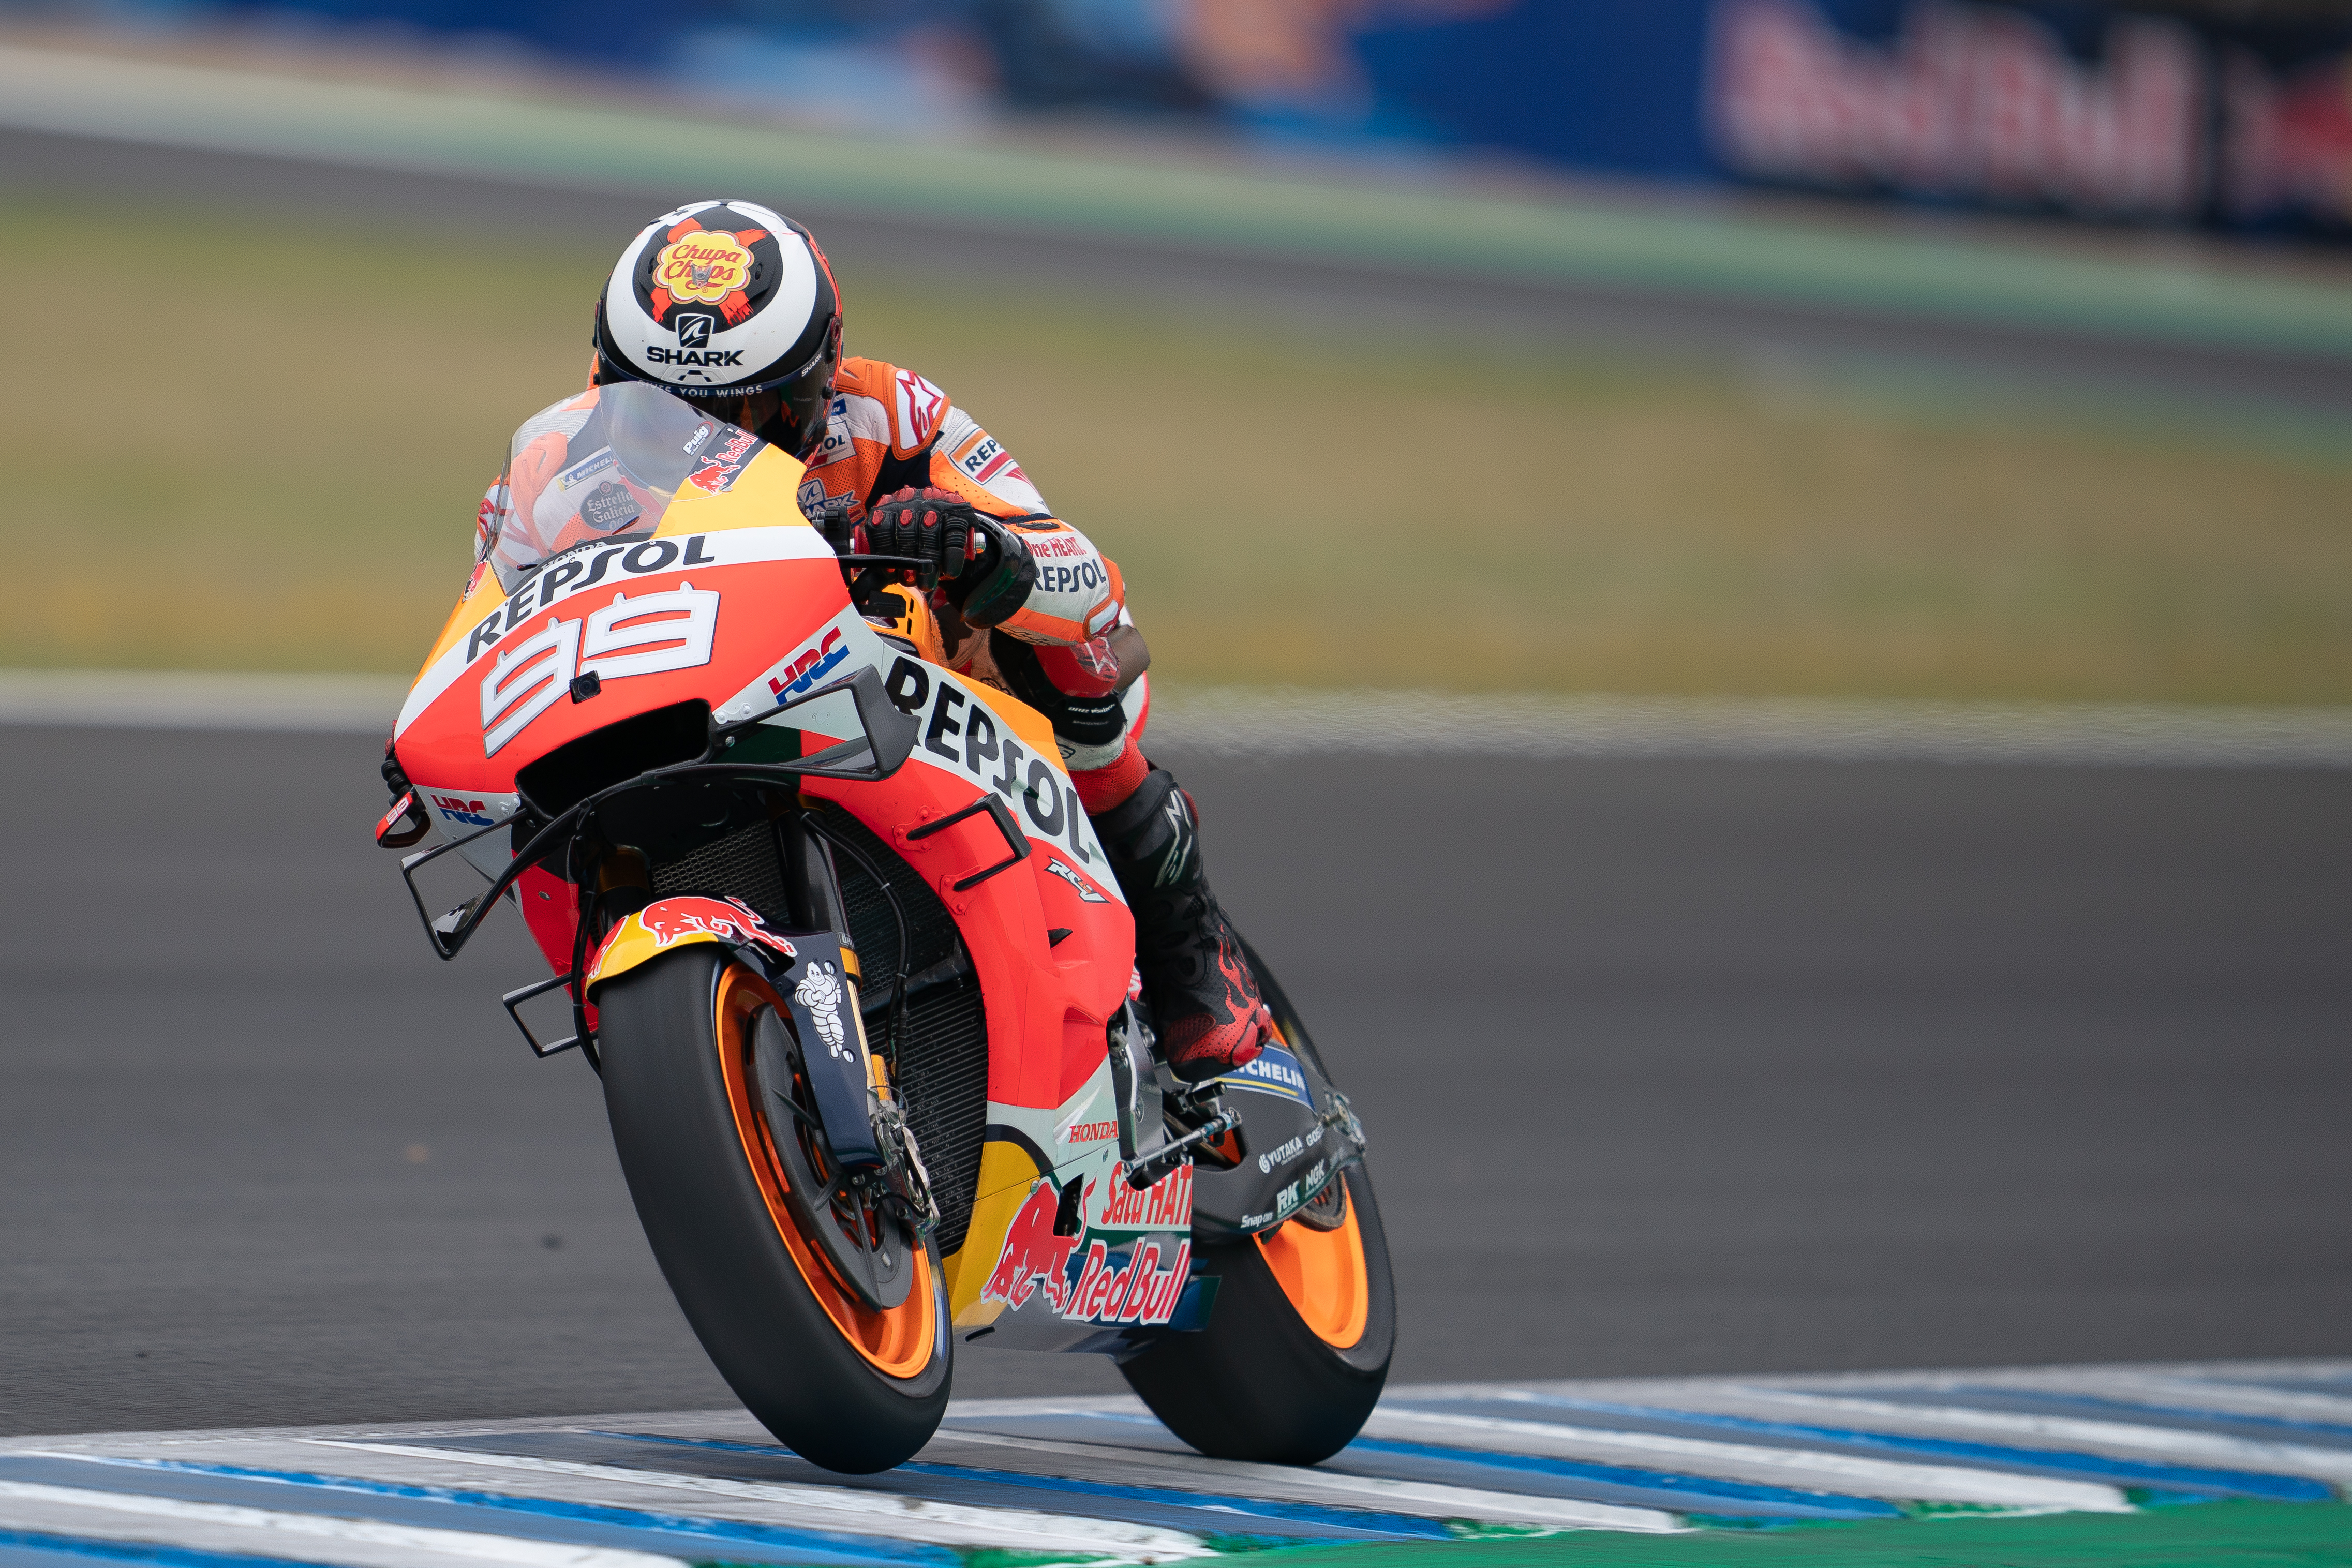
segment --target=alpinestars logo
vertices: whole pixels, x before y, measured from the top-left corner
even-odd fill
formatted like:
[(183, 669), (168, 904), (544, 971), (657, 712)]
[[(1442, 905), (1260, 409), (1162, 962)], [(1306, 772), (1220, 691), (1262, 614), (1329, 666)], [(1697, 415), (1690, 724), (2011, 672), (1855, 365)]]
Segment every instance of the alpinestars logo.
[(1192, 825), (1185, 795), (1181, 789), (1171, 789), (1161, 810), (1171, 823), (1171, 838), (1155, 879), (1155, 886), (1163, 887), (1173, 885), (1187, 873), (1192, 857)]
[(677, 344), (679, 349), (698, 349), (709, 347), (717, 319), (710, 314), (680, 312), (676, 319)]

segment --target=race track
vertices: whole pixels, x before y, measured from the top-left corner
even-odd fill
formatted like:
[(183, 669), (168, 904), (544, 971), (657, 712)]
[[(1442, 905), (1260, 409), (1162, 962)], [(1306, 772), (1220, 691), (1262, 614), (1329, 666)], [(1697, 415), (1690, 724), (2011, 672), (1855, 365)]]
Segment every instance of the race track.
[[(1702, 761), (1288, 760), (1275, 768), (1193, 765), (1169, 756), (1202, 801), (1218, 885), (1293, 992), (1367, 1118), (1401, 1294), (1400, 1380), (1418, 1381), (2343, 1354), (2352, 1288), (2341, 1201), (2351, 1186), (2352, 773)], [(453, 966), (436, 963), (367, 825), (380, 800), (367, 737), (0, 727), (0, 856), (12, 889), (0, 930), (0, 1432), (546, 1416), (727, 1404), (652, 1266), (607, 1146), (595, 1083), (577, 1058), (531, 1061), (495, 1004), (534, 961), (503, 919)], [(961, 1396), (1116, 1391), (1107, 1363), (972, 1353), (958, 1365)]]

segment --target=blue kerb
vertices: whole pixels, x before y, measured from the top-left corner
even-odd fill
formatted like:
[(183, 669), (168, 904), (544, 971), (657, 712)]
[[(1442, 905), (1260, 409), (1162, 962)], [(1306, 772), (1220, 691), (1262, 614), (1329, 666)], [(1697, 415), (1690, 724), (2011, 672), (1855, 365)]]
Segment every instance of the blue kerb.
[(1881, 1500), (1704, 1478), (1654, 1469), (1404, 1441), (1359, 1437), (1349, 1449), (1438, 1459), (1483, 1467), (1531, 1472), (1670, 1492), (1689, 1497), (1696, 1511), (1720, 1513), (1737, 1511), (1698, 1508), (1706, 1500), (1761, 1502), (1801, 1509), (1826, 1518), (1902, 1518), (1902, 1510)]
[[(925, 1461), (908, 1461), (898, 1469), (950, 1479), (983, 1479), (1011, 1485), (1251, 1515), (1403, 1538), (1449, 1540), (1452, 1532), (1439, 1521), (1410, 1515), (1253, 1499), (1235, 1495), (1108, 1483)], [(638, 1441), (782, 1457), (790, 1451), (771, 1446), (637, 1433), (604, 1432), (597, 1434)]]
[(1525, 1401), (1552, 1406), (1838, 1444), (1888, 1452), (1927, 1455), (2099, 1479), (2140, 1486), (2285, 1501), (2327, 1501), (2336, 1495), (2326, 1484), (2303, 1478), (2113, 1458), (2082, 1452), (2025, 1448), (1959, 1440), (1921, 1437), (1584, 1399), (1555, 1395), (1537, 1395)]
[(1972, 1388), (1962, 1392), (2032, 1401), (2058, 1406), (2072, 1406), (2126, 1416), (2168, 1416), (2184, 1421), (2276, 1431), (2284, 1436), (2312, 1436), (2352, 1440), (2352, 1426), (2168, 1405), (2147, 1404), (2091, 1395), (2043, 1389)]

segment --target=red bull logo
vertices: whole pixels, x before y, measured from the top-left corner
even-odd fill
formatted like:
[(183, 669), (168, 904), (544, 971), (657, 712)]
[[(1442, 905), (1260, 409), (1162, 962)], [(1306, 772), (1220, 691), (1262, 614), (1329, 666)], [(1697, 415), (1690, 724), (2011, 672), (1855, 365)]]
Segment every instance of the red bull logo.
[(787, 939), (766, 929), (762, 918), (738, 899), (722, 900), (698, 896), (684, 896), (659, 900), (639, 912), (635, 917), (640, 926), (654, 937), (658, 949), (688, 936), (706, 936), (728, 941), (747, 941), (756, 943), (790, 958), (797, 958), (797, 951)]
[(1025, 1305), (1041, 1284), (1048, 1304), (1057, 1313), (1063, 1312), (1068, 1287), (1066, 1271), (1080, 1239), (1055, 1235), (1055, 1223), (1059, 1207), (1059, 1192), (1050, 1181), (1039, 1181), (1013, 1219), (994, 1268), (982, 1289), (981, 1299), (1003, 1301), (1016, 1311)]
[(1091, 1242), (1077, 1283), (1069, 1291), (1064, 1317), (1091, 1322), (1148, 1325), (1164, 1324), (1171, 1319), (1188, 1279), (1190, 1239), (1177, 1242), (1169, 1268), (1158, 1267), (1166, 1255), (1160, 1241), (1145, 1241), (1126, 1253), (1112, 1253), (1104, 1241)]

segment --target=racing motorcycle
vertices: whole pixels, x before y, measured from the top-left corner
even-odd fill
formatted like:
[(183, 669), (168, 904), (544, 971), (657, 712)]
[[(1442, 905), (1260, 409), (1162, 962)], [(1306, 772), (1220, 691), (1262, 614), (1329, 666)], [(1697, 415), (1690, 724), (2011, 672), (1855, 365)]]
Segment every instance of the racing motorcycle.
[[(1163, 1064), (1134, 964), (1134, 923), (1040, 713), (939, 663), (929, 564), (909, 558), (839, 553), (797, 505), (803, 466), (790, 455), (652, 386), (628, 382), (569, 398), (524, 423), (481, 515), (477, 566), (397, 718), (394, 756), (411, 786), (376, 826), (380, 844), (407, 850), (402, 871), (436, 954), (452, 959), (501, 902), (517, 908), (552, 972), (507, 994), (505, 1008), (538, 1055), (574, 1050), (599, 1073), (620, 1163), (657, 1261), (704, 1348), (745, 1406), (786, 1446), (835, 1471), (874, 1472), (917, 1453), (942, 1418), (958, 1347), (1109, 1354), (1150, 1408), (1189, 1445), (1215, 1457), (1312, 1464), (1351, 1440), (1378, 1400), (1394, 1344), (1391, 1267), (1364, 1161), (1365, 1132), (1273, 975), (1249, 954), (1280, 1036), (1253, 1062), (1207, 1084), (1181, 1083)], [(1149, 723), (1148, 676), (1125, 694), (1137, 727)]]

